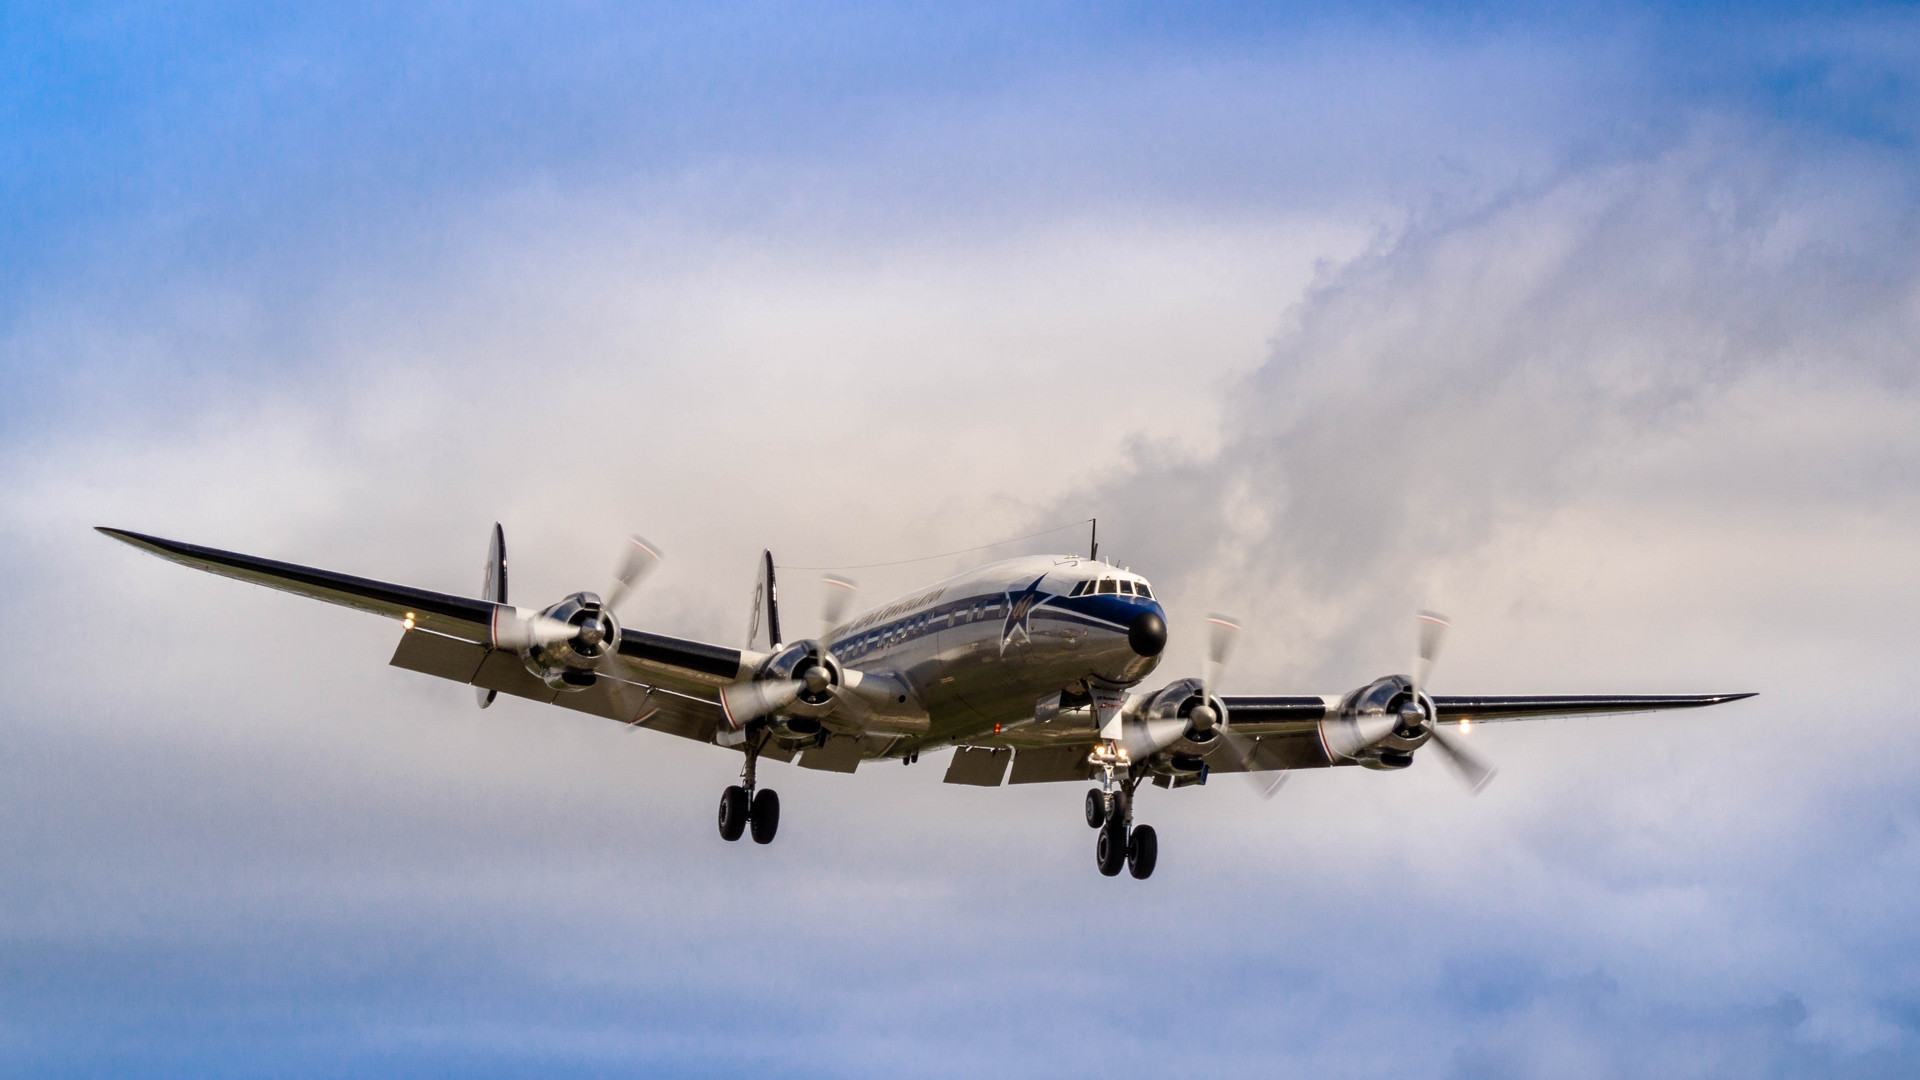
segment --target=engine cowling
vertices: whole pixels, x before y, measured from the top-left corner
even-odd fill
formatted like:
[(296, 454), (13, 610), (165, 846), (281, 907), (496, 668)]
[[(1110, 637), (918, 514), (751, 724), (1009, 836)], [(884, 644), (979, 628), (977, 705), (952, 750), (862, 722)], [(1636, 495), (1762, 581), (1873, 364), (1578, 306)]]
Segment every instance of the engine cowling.
[(493, 628), (494, 646), (517, 651), (529, 671), (552, 689), (567, 691), (590, 689), (598, 681), (596, 667), (604, 658), (618, 650), (622, 630), (612, 612), (595, 593), (578, 592), (535, 614), (521, 609), (499, 609)]
[[(788, 717), (820, 717), (831, 711), (835, 699), (833, 694), (844, 684), (845, 674), (838, 660), (817, 641), (805, 640), (787, 645), (765, 662), (756, 676), (761, 679), (776, 680), (797, 680), (807, 684), (792, 701), (779, 710)], [(807, 733), (818, 732), (818, 724), (799, 726)]]
[(1149, 697), (1137, 711), (1122, 720), (1122, 744), (1132, 759), (1137, 761), (1164, 751), (1184, 758), (1204, 758), (1224, 743), (1216, 727), (1227, 719), (1226, 707), (1219, 697), (1204, 697), (1202, 684), (1196, 679), (1184, 679), (1171, 684)]
[(1415, 690), (1406, 676), (1386, 676), (1345, 695), (1337, 709), (1320, 722), (1321, 739), (1332, 756), (1375, 768), (1394, 769), (1410, 766), (1413, 752), (1430, 739), (1435, 714), (1432, 699)]

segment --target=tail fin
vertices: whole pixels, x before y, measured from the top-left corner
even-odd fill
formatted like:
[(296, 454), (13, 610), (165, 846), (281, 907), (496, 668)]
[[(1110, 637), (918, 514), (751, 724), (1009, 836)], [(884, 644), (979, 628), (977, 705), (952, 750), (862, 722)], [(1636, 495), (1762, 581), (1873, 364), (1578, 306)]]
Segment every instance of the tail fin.
[(778, 614), (774, 560), (770, 550), (765, 550), (759, 562), (758, 579), (755, 587), (746, 643), (748, 650), (757, 649), (763, 623), (765, 627), (768, 651), (777, 651), (783, 643)]
[[(482, 588), (481, 598), (495, 603), (504, 604), (508, 599), (508, 579), (503, 528), (497, 521), (491, 535)], [(496, 691), (476, 687), (476, 695), (479, 706), (484, 709), (492, 703), (497, 695)]]

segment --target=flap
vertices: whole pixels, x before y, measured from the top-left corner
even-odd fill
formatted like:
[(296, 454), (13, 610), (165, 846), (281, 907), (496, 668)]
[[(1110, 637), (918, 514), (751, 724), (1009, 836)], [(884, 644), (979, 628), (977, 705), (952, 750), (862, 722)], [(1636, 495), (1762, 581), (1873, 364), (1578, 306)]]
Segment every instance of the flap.
[(855, 771), (862, 757), (861, 740), (856, 736), (834, 735), (827, 738), (823, 745), (809, 747), (800, 754), (798, 763), (801, 767), (815, 770), (848, 773)]
[(962, 747), (956, 749), (944, 779), (945, 783), (992, 787), (1000, 786), (1014, 755), (1011, 747)]
[(1089, 761), (1090, 744), (1081, 743), (1067, 746), (1040, 748), (1022, 748), (1014, 761), (1010, 783), (1015, 784), (1087, 780), (1093, 776), (1093, 767)]

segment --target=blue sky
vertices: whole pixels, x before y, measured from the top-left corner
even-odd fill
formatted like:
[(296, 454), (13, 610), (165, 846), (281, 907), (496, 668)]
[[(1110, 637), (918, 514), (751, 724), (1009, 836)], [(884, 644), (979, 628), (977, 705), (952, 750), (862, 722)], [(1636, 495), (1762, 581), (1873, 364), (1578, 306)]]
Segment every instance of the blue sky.
[[(1907, 1076), (1920, 1055), (1920, 950), (1908, 915), (1920, 876), (1920, 770), (1909, 761), (1920, 509), (1920, 27), (1910, 7), (1531, 8), (758, 5), (704, 11), (578, 6), (9, 7), (0, 29), (0, 562), (8, 582), (0, 779), (0, 1043), (3, 1072), (52, 1075), (810, 1075), (1165, 1072), (1440, 1077)], [(1440, 768), (1302, 776), (1270, 804), (1222, 784), (1142, 800), (1164, 844), (1155, 879), (1118, 886), (1095, 874), (1074, 786), (979, 791), (939, 785), (937, 761), (838, 776), (779, 769), (783, 835), (767, 850), (720, 844), (710, 821), (731, 757), (510, 701), (478, 714), (466, 692), (389, 669), (390, 625), (162, 566), (89, 533), (103, 523), (464, 593), (476, 586), (488, 527), (504, 522), (523, 602), (598, 585), (621, 536), (641, 531), (669, 555), (627, 621), (729, 644), (742, 634), (753, 555), (766, 544), (794, 565), (885, 562), (1096, 514), (1109, 552), (1153, 578), (1175, 622), (1166, 678), (1193, 669), (1198, 615), (1227, 607), (1249, 627), (1230, 690), (1336, 693), (1405, 663), (1410, 611), (1440, 606), (1457, 624), (1438, 684), (1451, 692), (1761, 690), (1760, 699), (1710, 714), (1503, 726), (1472, 735), (1502, 775), (1472, 799)], [(938, 563), (861, 574), (875, 598), (954, 568)]]

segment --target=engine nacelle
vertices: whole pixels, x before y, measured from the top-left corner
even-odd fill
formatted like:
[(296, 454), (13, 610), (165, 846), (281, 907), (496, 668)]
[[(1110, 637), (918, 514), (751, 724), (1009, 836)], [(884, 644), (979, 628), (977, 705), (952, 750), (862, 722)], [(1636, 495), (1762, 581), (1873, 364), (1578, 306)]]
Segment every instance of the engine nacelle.
[[(779, 711), (787, 717), (813, 718), (823, 716), (831, 710), (835, 700), (834, 694), (844, 683), (844, 672), (838, 661), (817, 641), (805, 640), (787, 645), (763, 663), (757, 677), (762, 679), (799, 680), (810, 683), (821, 680), (817, 677), (810, 679), (810, 674), (817, 672), (825, 676), (821, 689), (804, 688), (795, 699)], [(812, 734), (819, 730), (818, 725), (800, 724), (794, 734)]]
[[(1141, 707), (1123, 718), (1121, 743), (1135, 761), (1168, 750), (1175, 756), (1192, 759), (1204, 758), (1224, 742), (1215, 728), (1227, 719), (1227, 709), (1218, 697), (1204, 698), (1202, 684), (1196, 679), (1184, 679), (1171, 684), (1145, 700)], [(1211, 708), (1211, 720), (1205, 711), (1195, 712), (1203, 703)]]
[(519, 609), (499, 609), (494, 622), (493, 633), (495, 647), (509, 648), (519, 653), (528, 670), (555, 690), (572, 691), (588, 689), (597, 683), (596, 666), (605, 658), (618, 650), (621, 630), (612, 612), (593, 593), (580, 591), (536, 614)]
[(1372, 768), (1395, 769), (1410, 766), (1413, 752), (1430, 739), (1435, 712), (1432, 700), (1423, 693), (1416, 694), (1409, 680), (1402, 676), (1386, 676), (1346, 695), (1337, 708), (1320, 722), (1320, 734), (1327, 751), (1337, 759), (1350, 760)]

